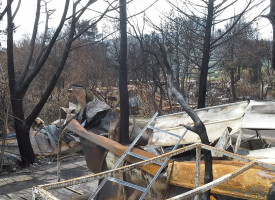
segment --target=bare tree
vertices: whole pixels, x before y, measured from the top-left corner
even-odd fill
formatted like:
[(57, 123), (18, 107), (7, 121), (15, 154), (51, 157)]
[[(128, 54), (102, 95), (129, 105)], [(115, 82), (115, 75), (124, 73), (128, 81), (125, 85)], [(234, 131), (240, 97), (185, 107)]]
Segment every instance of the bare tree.
[(266, 16), (264, 17), (267, 17), (269, 19), (273, 29), (273, 35), (272, 50), (272, 67), (274, 71), (275, 69), (275, 0), (270, 0), (270, 13)]
[[(241, 18), (250, 11), (254, 10), (254, 8), (259, 6), (265, 1), (261, 0), (250, 0), (246, 1), (243, 9), (237, 13), (230, 17), (223, 16), (224, 13), (234, 6), (236, 6), (239, 0), (230, 1), (228, 0), (223, 1), (211, 0), (201, 0), (196, 2), (190, 1), (178, 1), (182, 3), (182, 7), (172, 1), (169, 1), (172, 7), (178, 11), (181, 15), (190, 19), (190, 20), (194, 20), (193, 16), (200, 16), (203, 20), (199, 23), (203, 30), (201, 50), (201, 58), (199, 82), (198, 101), (198, 108), (203, 108), (206, 104), (207, 78), (209, 69), (217, 64), (218, 61), (212, 61), (210, 66), (211, 57), (213, 56), (213, 50), (224, 42), (223, 38), (231, 39), (233, 37), (228, 37), (228, 35)], [(229, 20), (234, 20), (225, 32), (217, 37), (215, 37), (215, 29), (219, 24), (224, 23)], [(258, 15), (250, 21), (254, 21), (265, 9), (263, 7), (263, 11), (257, 14)]]
[[(36, 11), (31, 40), (29, 46), (28, 56), (26, 56), (22, 70), (17, 70), (19, 69), (15, 62), (14, 47), (14, 21), (16, 10), (13, 13), (11, 5), (7, 9), (7, 59), (9, 82), (12, 109), (14, 117), (14, 125), (22, 161), (22, 164), (30, 164), (35, 161), (35, 157), (29, 137), (29, 131), (32, 124), (40, 112), (47, 101), (57, 82), (64, 68), (71, 49), (72, 43), (90, 28), (103, 18), (106, 13), (110, 10), (111, 3), (106, 9), (95, 21), (80, 32), (76, 33), (75, 30), (77, 23), (85, 12), (96, 0), (91, 0), (85, 3), (80, 0), (74, 1), (66, 0), (64, 3), (64, 7), (62, 15), (58, 25), (54, 31), (50, 34), (49, 31), (49, 20), (53, 12), (53, 11), (49, 9), (47, 1), (37, 0), (36, 3)], [(34, 82), (35, 78), (44, 66), (54, 48), (55, 44), (61, 35), (64, 24), (70, 21), (69, 30), (63, 38), (64, 42), (63, 52), (61, 54), (57, 62), (54, 70), (46, 88), (41, 97), (28, 116), (24, 116), (26, 115), (23, 105), (24, 98), (30, 86)], [(42, 9), (43, 7), (46, 14), (44, 34), (41, 42), (38, 47), (36, 44)], [(73, 2), (71, 13), (69, 9), (70, 2)], [(37, 51), (39, 52), (37, 54), (33, 53)]]
[[(165, 46), (162, 43), (158, 42), (161, 54), (161, 58), (167, 70), (167, 74), (169, 87), (172, 93), (180, 104), (185, 112), (190, 116), (194, 123), (194, 126), (190, 126), (184, 125), (183, 126), (197, 134), (198, 134), (203, 144), (207, 144), (208, 145), (210, 144), (205, 126), (203, 122), (200, 119), (196, 112), (189, 107), (183, 96), (178, 90), (175, 85), (173, 71), (168, 60), (167, 53)], [(213, 179), (212, 161), (212, 157), (211, 152), (207, 150), (203, 150), (203, 153), (205, 157), (205, 169), (204, 184), (206, 184), (212, 181)], [(206, 200), (210, 198), (210, 191), (206, 192), (202, 194), (202, 200)]]
[[(254, 90), (264, 83), (265, 81), (265, 85), (268, 81), (268, 76), (267, 72), (269, 71), (270, 67), (268, 67), (269, 63), (265, 62), (270, 60), (270, 43), (271, 42), (259, 39), (258, 27), (249, 23), (244, 20), (242, 20), (233, 28), (230, 35), (234, 35), (234, 37), (226, 42), (217, 49), (219, 49), (219, 53), (225, 55), (221, 60), (222, 61), (219, 65), (220, 69), (230, 76), (230, 83), (231, 97), (232, 101), (236, 100), (238, 96), (244, 96), (250, 95), (245, 93), (250, 88), (254, 88), (253, 94), (260, 98), (264, 96), (262, 91), (262, 95), (256, 93), (261, 91), (259, 90)], [(242, 76), (246, 72), (245, 78)], [(221, 29), (220, 33), (221, 35), (223, 31)], [(239, 31), (240, 27), (243, 30)], [(246, 80), (246, 84), (241, 84), (245, 82)], [(237, 84), (240, 80), (240, 84), (238, 84)], [(240, 88), (237, 90), (237, 86)], [(225, 26), (225, 30), (227, 29)]]
[[(168, 86), (169, 84), (169, 89), (181, 106), (184, 111), (189, 115), (192, 120), (194, 124), (194, 126), (182, 125), (187, 129), (197, 134), (200, 138), (203, 144), (210, 144), (205, 126), (203, 122), (200, 119), (196, 112), (189, 107), (183, 95), (180, 93), (175, 84), (175, 80), (172, 68), (170, 64), (168, 56), (167, 48), (162, 40), (161, 42), (160, 36), (154, 36), (155, 50), (149, 49), (145, 45), (143, 39), (143, 35), (138, 35), (136, 30), (133, 26), (136, 36), (137, 40), (139, 41), (140, 45), (144, 51), (154, 56), (158, 63), (166, 69), (167, 78)], [(202, 150), (205, 157), (205, 171), (204, 182), (205, 184), (210, 182), (213, 180), (212, 161), (212, 157), (211, 152), (207, 150)], [(202, 200), (208, 200), (210, 197), (210, 191), (206, 191), (202, 196)]]
[[(127, 49), (128, 45), (127, 38), (127, 22), (129, 18), (133, 17), (134, 16), (129, 16), (131, 17), (127, 18), (127, 11), (126, 9), (127, 5), (127, 1), (125, 0), (119, 0), (119, 13), (120, 35), (120, 45), (119, 62), (120, 66), (119, 71), (119, 80), (120, 102), (120, 143), (125, 144), (129, 143), (129, 103), (128, 82), (128, 78), (127, 57)], [(140, 13), (144, 12), (147, 8), (144, 10)], [(134, 14), (136, 15), (141, 14), (139, 13)]]
[[(227, 35), (233, 38), (229, 40), (228, 41), (225, 37), (226, 42), (222, 45), (220, 45), (218, 49), (220, 49), (219, 54), (220, 52), (223, 56), (224, 55), (222, 59), (221, 57), (222, 63), (221, 61), (220, 65), (224, 71), (225, 70), (229, 75), (230, 79), (230, 86), (232, 99), (233, 103), (237, 98), (236, 91), (236, 83), (240, 80), (241, 66), (241, 64), (236, 59), (240, 57), (240, 55), (248, 56), (240, 50), (245, 49), (245, 43), (244, 41), (248, 40), (249, 36), (252, 35), (256, 34), (256, 30), (252, 29), (251, 23), (247, 23), (243, 20), (240, 20), (235, 26)], [(227, 27), (232, 25), (229, 24), (235, 21), (233, 19), (232, 21), (225, 25), (224, 29), (227, 31)], [(223, 34), (223, 30), (219, 30), (219, 34)], [(247, 26), (244, 30), (243, 26), (244, 27)], [(236, 74), (237, 71), (237, 76)]]
[[(177, 87), (182, 94), (187, 97), (190, 90), (192, 84), (190, 81), (191, 77), (195, 80), (197, 75), (193, 73), (196, 68), (200, 65), (199, 63), (201, 59), (200, 54), (200, 49), (202, 42), (200, 35), (203, 35), (203, 30), (199, 24), (203, 20), (196, 16), (192, 16), (192, 20), (186, 17), (181, 17), (176, 15), (173, 10), (172, 10), (166, 21), (163, 24), (160, 30), (163, 36), (164, 36), (165, 42), (169, 48), (167, 52), (172, 68), (175, 73)], [(194, 98), (194, 94), (189, 96)], [(192, 101), (194, 99), (188, 98)]]
[[(138, 85), (146, 87), (141, 91), (146, 97), (143, 99), (148, 101), (150, 105), (153, 112), (157, 111), (161, 114), (164, 114), (165, 111), (172, 111), (172, 104), (169, 97), (167, 89), (167, 80), (166, 71), (164, 67), (158, 63), (154, 55), (143, 50), (138, 40), (130, 36), (129, 41), (129, 75), (131, 79)], [(152, 52), (157, 52), (158, 50), (155, 43), (154, 39), (156, 35), (154, 34), (149, 34), (144, 37), (143, 42), (146, 49)]]
[[(0, 22), (2, 20), (4, 16), (7, 12), (8, 8), (9, 9), (13, 2), (13, 0), (11, 0), (7, 2), (7, 4), (3, 10), (0, 14)], [(21, 0), (18, 2), (18, 6), (19, 4), (20, 6)], [(2, 5), (2, 1), (0, 1), (0, 7)]]

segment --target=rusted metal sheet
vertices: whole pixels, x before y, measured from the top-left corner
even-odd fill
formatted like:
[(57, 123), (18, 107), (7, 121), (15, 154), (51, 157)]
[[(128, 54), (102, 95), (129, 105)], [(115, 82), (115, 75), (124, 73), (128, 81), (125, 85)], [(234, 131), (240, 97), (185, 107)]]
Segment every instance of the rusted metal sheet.
[[(262, 200), (266, 199), (270, 188), (275, 180), (275, 172), (267, 170), (258, 167), (254, 167), (249, 169), (243, 173), (232, 179), (212, 189), (211, 192), (215, 193), (239, 198), (256, 199)], [(173, 185), (189, 188), (194, 188), (195, 184), (196, 162), (175, 162), (169, 164), (168, 169), (169, 174), (170, 174), (168, 182)], [(245, 165), (245, 163), (237, 161), (214, 161), (213, 166), (213, 172), (214, 180), (227, 174), (231, 174), (237, 171), (241, 167)], [(200, 184), (203, 185), (204, 169), (204, 163), (201, 163), (200, 177)]]
[[(113, 182), (107, 182), (100, 191), (97, 197), (97, 199), (103, 200), (108, 199), (121, 199), (119, 200), (139, 199), (141, 193), (135, 190)], [(124, 173), (118, 173), (111, 176), (113, 177), (142, 187), (146, 187), (153, 177), (153, 176), (149, 174), (138, 168), (135, 168), (130, 171), (122, 172)], [(148, 193), (145, 199), (165, 199), (166, 191), (168, 187), (167, 180), (167, 176), (163, 176), (158, 179)], [(106, 159), (106, 164), (103, 170), (108, 170), (112, 169), (119, 157), (115, 156), (113, 153), (109, 152)]]
[(84, 138), (80, 137), (81, 145), (85, 158), (88, 169), (94, 173), (98, 173), (102, 171), (102, 166), (107, 153), (107, 151), (101, 147), (89, 141)]
[[(83, 183), (109, 176), (112, 176), (117, 173), (123, 173), (138, 167), (138, 166), (148, 164), (160, 159), (177, 155), (181, 153), (189, 151), (193, 149), (205, 149), (213, 151), (217, 151), (231, 158), (244, 161), (246, 162), (226, 161), (214, 161), (214, 175), (215, 181), (205, 185), (202, 184), (202, 178), (199, 181), (202, 186), (199, 187), (187, 193), (188, 196), (199, 194), (197, 193), (222, 183), (222, 188), (217, 187), (211, 190), (213, 193), (231, 196), (225, 199), (234, 199), (233, 197), (244, 199), (265, 199), (266, 191), (274, 180), (275, 166), (259, 162), (246, 157), (231, 153), (203, 144), (194, 144), (171, 152), (160, 155), (150, 159), (116, 169), (73, 179), (44, 185), (36, 187), (38, 191), (39, 189), (50, 190), (71, 186), (76, 184)], [(194, 172), (196, 167), (194, 162), (179, 162), (175, 162), (173, 166), (172, 162), (168, 168), (168, 182), (169, 186), (166, 198), (174, 197), (178, 199), (186, 195), (181, 193), (186, 192), (186, 188), (194, 188), (195, 177)], [(250, 181), (254, 187), (250, 188), (251, 184), (246, 185), (245, 179), (249, 176)], [(233, 177), (234, 185), (228, 185), (228, 182), (223, 183)], [(238, 175), (249, 169), (253, 172), (248, 171), (246, 175), (244, 172), (243, 178)], [(128, 199), (139, 195), (135, 193), (131, 193)], [(134, 171), (130, 171), (128, 175), (135, 177)], [(203, 163), (199, 162), (202, 166), (200, 173), (205, 170), (203, 168)], [(137, 174), (138, 178), (142, 177), (141, 175)], [(256, 180), (253, 179), (256, 173)], [(249, 196), (249, 192), (254, 194)], [(175, 197), (175, 195), (180, 195), (180, 197)], [(256, 165), (262, 167), (253, 167)], [(173, 190), (178, 187), (177, 191)], [(203, 174), (199, 176), (203, 178)], [(161, 193), (165, 193), (164, 189)], [(258, 180), (258, 177), (263, 178)], [(155, 188), (161, 187), (159, 185)], [(180, 166), (175, 168), (174, 166)], [(149, 177), (151, 175), (145, 175)], [(161, 199), (160, 197), (155, 199)]]
[[(232, 129), (231, 133), (235, 133), (240, 129), (242, 122), (242, 118), (245, 112), (248, 105), (247, 101), (230, 104), (228, 104), (195, 110), (199, 117), (205, 124), (210, 142), (212, 142), (219, 138), (227, 127), (229, 127)], [(179, 124), (193, 125), (193, 122), (189, 116), (185, 112), (179, 113), (157, 117), (155, 127), (175, 134), (180, 136), (184, 133), (186, 129)], [(167, 146), (176, 144), (177, 138), (158, 131), (154, 131), (149, 141), (149, 145), (155, 145), (157, 146), (162, 145)], [(198, 135), (190, 131), (188, 131), (182, 141), (182, 144), (186, 144), (200, 142), (200, 139)]]
[[(125, 187), (119, 184), (113, 182), (107, 181), (104, 185), (103, 187), (97, 195), (95, 199), (98, 200), (119, 199), (122, 200), (127, 200), (126, 195), (127, 197)], [(108, 152), (107, 156), (103, 165), (102, 171), (106, 171), (112, 169), (114, 165), (118, 158), (115, 154)], [(124, 174), (122, 173), (115, 173), (117, 174), (113, 174), (112, 177), (122, 180), (124, 180)]]
[[(89, 141), (106, 149), (119, 156), (120, 156), (126, 151), (127, 147), (120, 144), (108, 138), (98, 135), (97, 135), (90, 131), (88, 131), (84, 128), (74, 119), (68, 124), (67, 128), (79, 136)], [(148, 164), (150, 165), (142, 166), (141, 168), (148, 173), (153, 175), (158, 171), (159, 167), (157, 164)], [(152, 158), (156, 156), (155, 154), (151, 153), (148, 152), (141, 149), (135, 148), (133, 148), (132, 152), (141, 156), (148, 158)], [(131, 163), (134, 163), (140, 161), (140, 159), (129, 155), (129, 156), (126, 157), (126, 160)]]
[[(250, 169), (232, 179), (213, 188), (212, 193), (224, 195), (238, 198), (257, 199), (266, 199), (269, 190), (275, 180), (275, 172), (258, 167), (254, 167)], [(169, 176), (168, 183), (172, 185), (189, 188), (194, 188), (196, 173), (196, 162), (174, 162), (173, 165), (169, 163), (168, 171)], [(85, 139), (110, 151), (118, 156), (120, 156), (126, 151), (127, 147), (105, 137), (97, 135), (90, 131), (88, 131), (79, 124), (76, 120), (72, 120), (68, 126), (68, 129), (72, 131), (81, 137), (85, 138)], [(214, 180), (224, 176), (230, 177), (230, 174), (234, 174), (240, 167), (244, 167), (245, 163), (244, 162), (228, 161), (215, 161), (213, 165)], [(149, 164), (140, 168), (149, 174), (154, 175), (160, 167), (155, 164)], [(125, 199), (138, 195), (130, 191), (130, 197), (125, 189), (121, 190), (120, 185), (114, 192), (118, 191), (118, 198), (120, 198), (120, 193), (123, 197), (127, 196), (127, 198)], [(136, 148), (132, 151), (139, 155), (149, 158), (155, 157), (156, 155)], [(134, 177), (145, 177), (138, 173), (136, 174), (132, 172), (126, 172), (130, 175), (125, 175), (126, 173), (122, 176), (123, 181), (127, 177), (135, 182), (139, 179)], [(204, 169), (204, 163), (200, 163), (201, 166), (200, 171), (200, 185), (203, 185)], [(126, 160), (131, 163), (134, 163), (140, 161), (139, 159), (129, 156)], [(107, 163), (110, 159), (106, 159)], [(131, 179), (131, 175), (135, 179)]]

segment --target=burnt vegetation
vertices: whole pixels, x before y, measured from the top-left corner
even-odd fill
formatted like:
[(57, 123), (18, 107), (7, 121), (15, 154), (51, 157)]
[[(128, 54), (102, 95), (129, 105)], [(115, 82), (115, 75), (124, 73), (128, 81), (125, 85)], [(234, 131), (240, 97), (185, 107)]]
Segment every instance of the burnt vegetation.
[[(107, 3), (102, 11), (97, 12), (96, 17), (87, 18), (86, 13), (91, 11), (97, 1), (64, 1), (62, 15), (53, 19), (59, 22), (54, 29), (50, 24), (55, 13), (52, 1), (36, 0), (36, 12), (33, 18), (33, 30), (29, 36), (21, 36), (19, 41), (14, 39), (19, 24), (15, 24), (21, 0), (9, 2), (1, 8), (0, 20), (5, 21), (7, 28), (0, 33), (7, 39), (0, 52), (0, 120), (2, 127), (8, 109), (10, 114), (8, 120), (11, 128), (16, 134), (23, 164), (31, 164), (35, 162), (35, 157), (29, 138), (29, 132), (33, 123), (38, 116), (48, 122), (55, 120), (59, 114), (59, 107), (67, 105), (70, 98), (69, 88), (74, 84), (83, 86), (93, 96), (105, 102), (113, 108), (120, 107), (120, 117), (121, 144), (129, 143), (128, 133), (129, 125), (129, 115), (149, 116), (157, 111), (160, 115), (183, 111), (187, 112), (191, 117), (194, 123), (193, 127), (185, 126), (198, 134), (204, 144), (209, 144), (205, 126), (192, 109), (233, 102), (249, 98), (264, 100), (275, 98), (274, 65), (274, 53), (272, 54), (273, 40), (262, 39), (257, 20), (263, 17), (269, 18), (274, 30), (274, 1), (270, 0), (270, 13), (266, 15), (269, 6), (265, 5), (263, 0), (247, 0), (240, 9), (231, 15), (226, 14), (243, 0), (225, 1), (212, 0), (188, 1), (168, 1), (171, 10), (162, 16), (161, 23), (156, 23), (145, 14), (151, 5), (135, 15), (126, 15), (127, 7), (132, 7), (125, 0), (115, 1)], [(205, 184), (213, 179), (211, 166), (212, 162), (210, 151), (203, 151), (206, 162)], [(105, 23), (105, 28), (100, 31), (98, 27)], [(150, 31), (145, 31), (146, 26), (150, 27)], [(136, 23), (141, 15), (143, 19)], [(111, 11), (117, 11), (113, 16)], [(204, 199), (210, 195), (206, 193)]]

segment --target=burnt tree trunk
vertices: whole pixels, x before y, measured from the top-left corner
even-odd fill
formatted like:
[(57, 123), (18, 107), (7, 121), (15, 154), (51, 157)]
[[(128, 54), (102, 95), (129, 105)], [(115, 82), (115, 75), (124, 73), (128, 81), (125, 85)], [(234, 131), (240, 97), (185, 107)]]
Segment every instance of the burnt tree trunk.
[[(17, 142), (18, 140), (18, 145), (20, 153), (21, 159), (21, 164), (24, 166), (32, 164), (35, 162), (35, 155), (33, 149), (31, 145), (30, 139), (26, 139), (29, 138), (29, 134), (30, 126), (27, 126), (24, 121), (23, 121), (20, 119), (14, 119), (14, 126), (16, 134)], [(15, 117), (17, 117), (16, 115)]]
[(23, 97), (20, 91), (19, 85), (16, 83), (15, 76), (14, 66), (13, 47), (13, 29), (14, 27), (12, 21), (12, 16), (11, 9), (10, 7), (7, 11), (8, 24), (7, 31), (7, 62), (8, 68), (9, 84), (11, 100), (12, 109), (14, 117), (14, 126), (18, 143), (20, 153), (22, 162), (22, 164), (31, 164), (33, 163), (35, 159), (35, 155), (33, 150), (31, 144), (29, 136), (29, 130), (30, 126), (28, 127), (25, 122), (24, 112), (23, 107)]
[[(237, 68), (237, 67), (234, 61), (234, 45), (235, 47), (234, 41), (230, 48), (230, 53), (231, 51), (230, 55), (232, 60), (232, 63), (230, 67), (230, 85), (231, 89), (232, 101), (235, 102), (237, 98), (236, 95), (236, 90), (235, 85), (236, 87), (236, 80), (237, 82), (235, 75), (235, 70), (236, 72), (235, 68)], [(238, 69), (237, 70), (238, 72)]]
[(120, 143), (123, 144), (128, 144), (129, 142), (129, 98), (127, 82), (128, 82), (127, 73), (128, 72), (127, 67), (127, 19), (126, 4), (126, 0), (121, 0), (119, 1), (120, 7), (120, 55), (119, 60), (120, 64), (119, 73), (119, 81), (120, 103)]
[(268, 18), (272, 26), (273, 32), (272, 50), (272, 69), (275, 70), (275, 0), (270, 0), (270, 13), (264, 17)]
[(236, 101), (237, 97), (236, 99), (236, 95), (235, 80), (235, 71), (236, 70), (232, 69), (230, 71), (230, 83), (232, 98), (233, 102)]
[[(274, 15), (272, 23), (273, 33), (272, 50), (272, 69), (275, 70), (275, 17)], [(274, 14), (275, 16), (275, 13)]]
[(275, 69), (275, 0), (270, 0), (270, 8), (269, 19), (272, 25), (273, 29), (273, 34), (272, 49), (272, 67), (274, 71)]
[(175, 38), (176, 42), (176, 86), (178, 91), (180, 91), (180, 65), (179, 50), (179, 33), (177, 29), (176, 36), (176, 40)]
[[(177, 89), (174, 82), (174, 78), (173, 71), (168, 61), (167, 57), (167, 53), (164, 46), (163, 45), (159, 43), (161, 55), (165, 66), (166, 66), (167, 72), (167, 79), (169, 86), (169, 88), (185, 112), (190, 116), (194, 123), (193, 127), (188, 126), (184, 126), (189, 130), (192, 131), (199, 135), (200, 138), (202, 143), (205, 144), (209, 145), (210, 144), (205, 126), (203, 122), (200, 119), (196, 112), (193, 111), (188, 105), (183, 96)], [(206, 150), (202, 150), (205, 160), (205, 169), (204, 184), (206, 184), (212, 181), (213, 181), (212, 159), (211, 151)], [(208, 200), (210, 197), (210, 191), (208, 191), (202, 194), (202, 200)]]
[[(17, 139), (22, 162), (23, 165), (33, 164), (35, 160), (35, 156), (29, 136), (30, 127), (37, 117), (51, 94), (64, 68), (73, 41), (73, 37), (75, 33), (75, 24), (77, 20), (75, 15), (71, 17), (72, 22), (66, 43), (61, 59), (46, 88), (39, 101), (28, 116), (26, 117), (24, 113), (23, 102), (26, 93), (29, 87), (47, 60), (49, 55), (66, 20), (66, 17), (69, 6), (69, 0), (66, 0), (62, 17), (60, 23), (48, 44), (45, 48), (45, 51), (41, 52), (41, 56), (38, 56), (33, 68), (33, 70), (29, 71), (34, 51), (35, 40), (38, 28), (40, 12), (40, 1), (37, 1), (37, 6), (36, 15), (32, 37), (30, 44), (29, 56), (27, 56), (25, 65), (24, 65), (23, 69), (18, 77), (16, 77), (15, 72), (13, 49), (13, 36), (14, 26), (11, 8), (7, 9), (8, 26), (7, 31), (7, 56), (8, 74), (11, 102), (14, 119), (14, 125)], [(75, 14), (75, 4), (74, 6), (74, 14)]]
[(14, 117), (14, 126), (17, 140), (22, 163), (21, 163), (23, 166), (28, 165), (34, 163), (35, 159), (35, 155), (31, 144), (29, 136), (29, 132), (31, 125), (32, 124), (26, 124), (26, 122), (24, 116), (23, 105), (23, 101), (21, 97), (21, 95), (16, 95), (14, 90), (10, 90), (11, 96), (11, 101), (12, 109)]
[(208, 11), (206, 24), (205, 31), (203, 48), (203, 52), (202, 63), (200, 69), (199, 85), (198, 104), (198, 108), (204, 108), (206, 103), (207, 80), (208, 72), (208, 67), (210, 58), (211, 46), (210, 48), (211, 36), (213, 22), (214, 8), (214, 0), (209, 0), (208, 3)]

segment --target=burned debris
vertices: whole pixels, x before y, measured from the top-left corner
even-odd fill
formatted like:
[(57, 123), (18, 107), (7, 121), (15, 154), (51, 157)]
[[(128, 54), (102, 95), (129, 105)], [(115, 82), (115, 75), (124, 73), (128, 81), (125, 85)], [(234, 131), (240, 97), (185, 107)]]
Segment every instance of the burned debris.
[[(159, 116), (155, 114), (145, 125), (144, 121), (141, 127), (134, 119), (129, 127), (131, 142), (130, 147), (119, 144), (119, 112), (100, 100), (96, 99), (87, 100), (85, 90), (79, 88), (72, 90), (77, 104), (70, 103), (68, 108), (61, 108), (60, 118), (50, 125), (45, 125), (42, 119), (37, 119), (30, 132), (30, 136), (35, 153), (40, 156), (46, 156), (58, 153), (58, 145), (61, 144), (61, 153), (69, 153), (83, 150), (88, 169), (95, 174), (87, 177), (81, 177), (66, 181), (34, 187), (33, 194), (34, 198), (52, 196), (47, 190), (106, 177), (100, 181), (107, 183), (100, 185), (95, 194), (92, 187), (91, 192), (79, 196), (79, 198), (87, 198), (107, 199), (111, 198), (126, 199), (154, 198), (159, 199), (180, 199), (184, 197), (194, 197), (198, 198), (201, 193), (211, 189), (211, 194), (218, 199), (266, 199), (275, 179), (275, 172), (273, 151), (275, 147), (275, 137), (274, 114), (275, 102), (245, 101), (194, 110), (205, 125), (211, 146), (200, 144), (200, 140), (196, 134), (182, 126), (181, 124), (192, 125), (192, 119), (184, 112)], [(213, 158), (213, 173), (214, 181), (204, 185), (204, 158), (201, 154), (202, 148), (211, 151)], [(11, 132), (5, 140), (1, 140), (2, 145), (16, 148), (16, 139)], [(20, 159), (16, 154), (16, 149), (13, 153), (5, 152), (5, 159)], [(61, 128), (67, 123), (66, 130)], [(61, 137), (63, 142), (59, 143)]]
[[(37, 197), (46, 190), (53, 188), (58, 188), (68, 185), (98, 179), (105, 177), (102, 182), (107, 184), (100, 184), (95, 193), (85, 194), (87, 199), (95, 198), (102, 199), (114, 198), (123, 199), (155, 198), (160, 199), (180, 199), (184, 197), (195, 197), (205, 191), (211, 189), (211, 194), (218, 199), (266, 199), (275, 179), (275, 167), (263, 161), (273, 164), (274, 160), (271, 155), (274, 145), (274, 135), (275, 128), (271, 122), (274, 117), (272, 111), (275, 106), (275, 102), (246, 101), (194, 110), (205, 124), (212, 147), (200, 144), (199, 137), (179, 124), (193, 124), (188, 115), (184, 112), (156, 117), (157, 113), (143, 128), (136, 128), (135, 123), (130, 130), (139, 130), (133, 142), (129, 147), (119, 144), (118, 121), (118, 113), (102, 102), (95, 100), (90, 102), (75, 115), (75, 119), (71, 120), (67, 127), (68, 130), (80, 137), (81, 144), (88, 168), (95, 174), (88, 177), (80, 177), (74, 180), (35, 187), (33, 196)], [(204, 185), (203, 179), (204, 175), (204, 165), (203, 158), (200, 152), (202, 148), (212, 151), (213, 161), (213, 171), (214, 181)], [(259, 118), (266, 118), (271, 121), (264, 125)], [(260, 117), (255, 121), (250, 121), (252, 115)], [(143, 140), (138, 139), (147, 131)], [(260, 105), (264, 109), (258, 109)], [(139, 145), (136, 141), (142, 141)], [(127, 165), (122, 166), (122, 162)]]

